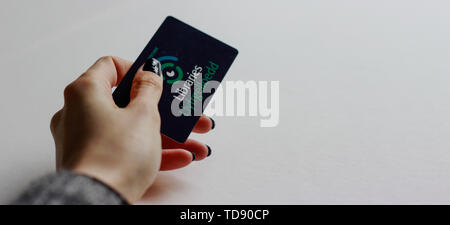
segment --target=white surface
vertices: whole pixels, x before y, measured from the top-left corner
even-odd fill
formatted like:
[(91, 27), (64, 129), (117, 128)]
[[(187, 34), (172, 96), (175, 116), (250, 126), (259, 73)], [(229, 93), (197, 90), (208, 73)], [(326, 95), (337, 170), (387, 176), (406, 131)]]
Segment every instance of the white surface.
[(281, 203), (286, 204), (313, 203), (450, 203), (450, 87), (450, 18), (448, 1), (381, 0), (375, 1), (180, 1), (0, 1), (0, 62), (2, 85), (0, 92), (0, 144), (0, 203), (8, 203), (33, 179), (53, 170), (54, 150), (49, 124), (50, 116), (63, 105), (63, 88), (102, 55), (115, 55), (134, 60), (165, 17), (172, 15), (238, 48), (241, 53), (227, 75), (227, 80), (280, 80), (280, 125), (275, 128), (260, 128), (258, 117), (216, 117), (217, 128), (211, 134), (195, 137), (213, 147), (213, 156), (182, 170), (162, 173), (143, 203), (182, 204), (222, 203), (237, 204)]

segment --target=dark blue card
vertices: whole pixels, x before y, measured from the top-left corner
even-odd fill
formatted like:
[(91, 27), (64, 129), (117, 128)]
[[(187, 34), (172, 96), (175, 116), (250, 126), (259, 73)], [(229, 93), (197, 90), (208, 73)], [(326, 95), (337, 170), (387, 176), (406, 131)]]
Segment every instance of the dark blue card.
[(236, 49), (188, 25), (173, 17), (169, 16), (164, 21), (132, 66), (113, 93), (113, 98), (118, 107), (124, 107), (130, 102), (130, 93), (132, 81), (138, 68), (145, 63), (144, 71), (153, 57), (160, 62), (164, 80), (163, 85), (163, 92), (158, 106), (161, 118), (161, 133), (179, 142), (185, 142), (217, 87), (222, 80), (238, 53)]

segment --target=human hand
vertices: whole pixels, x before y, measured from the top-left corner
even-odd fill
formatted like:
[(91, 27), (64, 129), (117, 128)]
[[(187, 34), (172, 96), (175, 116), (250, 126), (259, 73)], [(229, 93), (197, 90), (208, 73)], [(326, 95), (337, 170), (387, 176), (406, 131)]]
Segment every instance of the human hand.
[[(181, 168), (186, 166), (190, 164), (193, 160), (198, 161), (202, 160), (211, 155), (211, 150), (210, 146), (204, 144), (193, 139), (189, 139), (183, 143), (178, 143), (164, 135), (161, 135), (162, 139), (162, 149), (163, 147), (162, 155), (161, 170), (171, 170)], [(215, 123), (213, 119), (206, 116), (202, 115), (197, 123), (193, 128), (193, 132), (202, 134), (210, 131), (215, 128)]]
[[(131, 203), (139, 199), (154, 180), (159, 169), (166, 170), (180, 168), (189, 164), (193, 159), (200, 160), (206, 157), (209, 153), (207, 146), (191, 139), (182, 144), (180, 144), (160, 134), (160, 119), (157, 105), (161, 94), (162, 86), (162, 77), (150, 72), (139, 69), (134, 79), (130, 95), (131, 100), (128, 106), (124, 108), (117, 107), (113, 100), (111, 91), (112, 87), (118, 85), (130, 67), (131, 62), (115, 57), (102, 57), (76, 80), (67, 86), (64, 92), (65, 103), (63, 108), (54, 115), (51, 122), (51, 130), (55, 141), (56, 151), (56, 163), (57, 169), (66, 169), (93, 177), (100, 180), (120, 193)], [(202, 115), (193, 132), (204, 133), (213, 128), (213, 121)], [(170, 149), (162, 152), (162, 148)]]

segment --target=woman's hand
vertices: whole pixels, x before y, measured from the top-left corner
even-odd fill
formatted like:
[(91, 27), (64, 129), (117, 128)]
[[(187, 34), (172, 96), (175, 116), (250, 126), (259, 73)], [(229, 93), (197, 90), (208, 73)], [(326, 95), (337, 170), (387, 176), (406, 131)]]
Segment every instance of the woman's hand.
[[(76, 80), (67, 86), (64, 92), (64, 107), (53, 116), (51, 123), (51, 130), (55, 141), (56, 151), (56, 163), (57, 169), (67, 169), (93, 177), (102, 181), (120, 193), (131, 203), (139, 199), (153, 182), (158, 170), (167, 170), (180, 168), (189, 164), (193, 159), (200, 160), (210, 154), (210, 149), (205, 145), (193, 140), (189, 140), (182, 144), (177, 143), (170, 139), (160, 134), (160, 118), (157, 106), (161, 95), (162, 87), (162, 77), (150, 72), (139, 69), (134, 79), (130, 95), (130, 104), (124, 108), (117, 107), (112, 98), (112, 87), (117, 86), (133, 63), (116, 57), (102, 57)], [(203, 133), (208, 132), (214, 125), (214, 121), (203, 115), (195, 127), (194, 132)]]
[[(163, 147), (162, 155), (161, 170), (171, 170), (181, 168), (190, 164), (193, 160), (198, 161), (203, 159), (211, 155), (211, 149), (209, 146), (192, 139), (188, 139), (185, 143), (180, 144), (169, 138), (164, 135), (161, 135), (162, 139), (162, 149)], [(200, 133), (206, 133), (215, 128), (215, 124), (214, 120), (204, 115), (202, 115), (193, 130), (193, 132)]]

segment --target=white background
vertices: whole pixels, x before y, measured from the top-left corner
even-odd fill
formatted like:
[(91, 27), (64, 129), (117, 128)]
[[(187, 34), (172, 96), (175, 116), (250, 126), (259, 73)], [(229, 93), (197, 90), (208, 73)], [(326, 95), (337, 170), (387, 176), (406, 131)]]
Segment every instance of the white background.
[(225, 80), (280, 80), (280, 125), (274, 128), (260, 128), (258, 117), (216, 117), (216, 129), (208, 135), (193, 135), (213, 148), (213, 156), (182, 170), (161, 173), (142, 203), (157, 204), (227, 204), (384, 203), (450, 203), (450, 87), (450, 4), (446, 1), (383, 0), (373, 1), (349, 0), (331, 1), (114, 1), (0, 1), (0, 66), (1, 70), (0, 107), (0, 203), (8, 203), (34, 179), (54, 170), (54, 145), (49, 129), (49, 119), (63, 104), (63, 89), (102, 55), (114, 55), (134, 60), (167, 15), (172, 15), (239, 49), (240, 53)]

